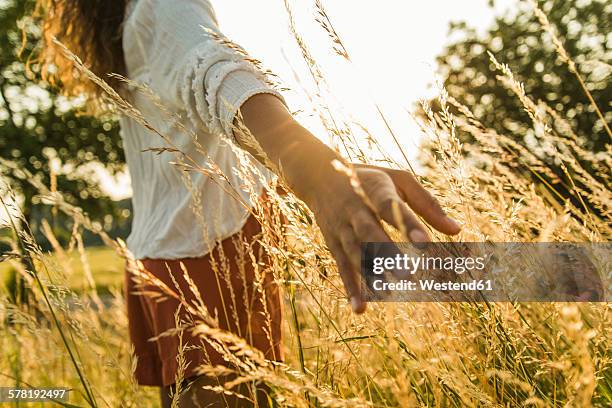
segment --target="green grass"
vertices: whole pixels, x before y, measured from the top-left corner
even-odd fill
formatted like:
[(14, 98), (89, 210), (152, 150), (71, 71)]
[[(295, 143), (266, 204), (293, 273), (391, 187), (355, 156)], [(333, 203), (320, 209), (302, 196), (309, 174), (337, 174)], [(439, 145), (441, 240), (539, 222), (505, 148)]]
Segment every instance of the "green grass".
[[(86, 253), (93, 277), (97, 287), (101, 293), (107, 293), (114, 288), (121, 288), (123, 281), (123, 276), (125, 264), (123, 259), (118, 256), (113, 249), (102, 247), (91, 247), (86, 249)], [(81, 263), (78, 251), (74, 251), (67, 257), (73, 273), (68, 276), (68, 287), (78, 293), (87, 288), (87, 283), (82, 262)], [(9, 262), (2, 262), (0, 265), (0, 290), (6, 290), (5, 284), (13, 267)], [(56, 255), (51, 254), (46, 257), (47, 264), (54, 265), (60, 264)]]

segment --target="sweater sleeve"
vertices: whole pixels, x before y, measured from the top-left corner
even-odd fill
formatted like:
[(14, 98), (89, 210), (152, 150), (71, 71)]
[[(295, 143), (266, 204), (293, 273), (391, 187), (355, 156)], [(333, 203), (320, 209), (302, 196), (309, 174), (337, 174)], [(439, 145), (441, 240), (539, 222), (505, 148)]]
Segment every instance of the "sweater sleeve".
[(223, 133), (231, 137), (233, 120), (239, 108), (247, 99), (256, 94), (263, 93), (274, 94), (282, 100), (282, 96), (267, 83), (265, 76), (248, 58), (246, 54), (224, 42), (212, 7), (208, 0), (183, 0), (179, 1), (151, 0), (153, 10), (151, 41), (147, 58), (151, 77), (151, 87), (166, 101), (185, 111), (192, 122), (197, 125), (204, 124), (211, 134)]

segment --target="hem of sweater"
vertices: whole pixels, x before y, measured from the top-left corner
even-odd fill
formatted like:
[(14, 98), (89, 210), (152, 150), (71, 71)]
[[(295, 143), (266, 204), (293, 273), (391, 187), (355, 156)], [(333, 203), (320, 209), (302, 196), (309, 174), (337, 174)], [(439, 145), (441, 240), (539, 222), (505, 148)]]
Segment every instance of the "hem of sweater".
[[(134, 259), (139, 260), (147, 259), (156, 260), (175, 260), (195, 258), (200, 258), (209, 254), (220, 242), (237, 234), (243, 229), (247, 221), (251, 215), (250, 211), (246, 211), (241, 218), (239, 223), (234, 227), (225, 232), (223, 232), (213, 240), (197, 249), (185, 251), (161, 251), (146, 249), (139, 251), (133, 251), (128, 243), (128, 249), (132, 252)], [(260, 195), (265, 186), (261, 186), (260, 189)], [(255, 206), (251, 204), (248, 209), (251, 209)]]

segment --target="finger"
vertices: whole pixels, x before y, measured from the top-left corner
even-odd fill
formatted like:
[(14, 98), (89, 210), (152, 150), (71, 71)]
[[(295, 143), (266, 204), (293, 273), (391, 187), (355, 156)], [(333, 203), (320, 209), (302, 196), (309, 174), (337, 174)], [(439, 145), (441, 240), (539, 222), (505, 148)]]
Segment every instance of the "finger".
[(373, 210), (379, 214), (382, 219), (399, 229), (403, 233), (413, 242), (426, 242), (430, 240), (425, 229), (408, 208), (405, 202), (403, 202), (391, 177), (387, 174), (383, 172), (370, 170), (360, 171), (359, 175), (363, 187), (373, 206)]
[(578, 301), (600, 301), (603, 297), (603, 285), (597, 269), (589, 257), (580, 249), (574, 249), (571, 257), (575, 259), (574, 263), (575, 267), (573, 268), (574, 276), (574, 280), (578, 294)]
[(354, 212), (351, 220), (351, 224), (360, 242), (391, 242), (391, 240), (382, 227), (372, 212), (366, 208)]
[(412, 242), (419, 243), (430, 242), (431, 240), (425, 228), (408, 207), (406, 203), (398, 198), (386, 200), (382, 203), (380, 205), (378, 209), (381, 218), (401, 231), (406, 231), (408, 237)]
[(423, 187), (413, 175), (406, 171), (392, 170), (390, 175), (402, 197), (411, 208), (437, 230), (446, 234), (454, 235), (460, 232), (461, 228), (457, 221), (448, 216), (441, 207), (436, 199)]
[(594, 290), (590, 290), (585, 292), (581, 292), (581, 295), (576, 298), (576, 301), (581, 302), (597, 302), (601, 301), (601, 293), (598, 291)]
[(353, 267), (349, 257), (345, 253), (342, 243), (330, 238), (328, 241), (328, 246), (335, 259), (339, 273), (343, 283), (353, 311), (355, 313), (363, 313), (366, 307), (361, 295), (360, 284), (359, 277), (354, 274)]
[(354, 312), (361, 313), (365, 308), (361, 291), (361, 244), (353, 228), (349, 224), (340, 230), (339, 233), (340, 241), (344, 252), (350, 264), (349, 278), (352, 287), (356, 288), (356, 291), (351, 299), (351, 303)]
[[(377, 256), (392, 257), (402, 252), (393, 242), (385, 232), (379, 222), (368, 208), (355, 213), (351, 221), (355, 232), (360, 242), (368, 242), (387, 243), (387, 245), (381, 246), (379, 247)], [(400, 269), (391, 271), (395, 276), (401, 279), (406, 279), (408, 275), (405, 270)]]

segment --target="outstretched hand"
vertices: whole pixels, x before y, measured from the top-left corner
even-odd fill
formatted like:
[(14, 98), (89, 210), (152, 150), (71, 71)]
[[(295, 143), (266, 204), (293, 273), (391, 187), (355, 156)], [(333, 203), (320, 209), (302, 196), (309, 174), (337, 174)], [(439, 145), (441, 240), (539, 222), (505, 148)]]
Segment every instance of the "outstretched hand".
[(425, 227), (418, 219), (415, 213), (419, 215), (429, 224), (440, 232), (450, 235), (458, 234), (461, 228), (458, 223), (446, 215), (435, 198), (423, 188), (413, 175), (408, 172), (371, 166), (355, 165), (355, 172), (366, 198), (365, 200), (357, 194), (346, 176), (341, 174), (326, 182), (310, 205), (314, 213), (329, 248), (335, 259), (354, 312), (361, 313), (366, 309), (360, 288), (361, 242), (391, 242), (380, 223), (381, 219), (401, 231), (405, 231), (412, 242), (428, 242), (430, 238)]

